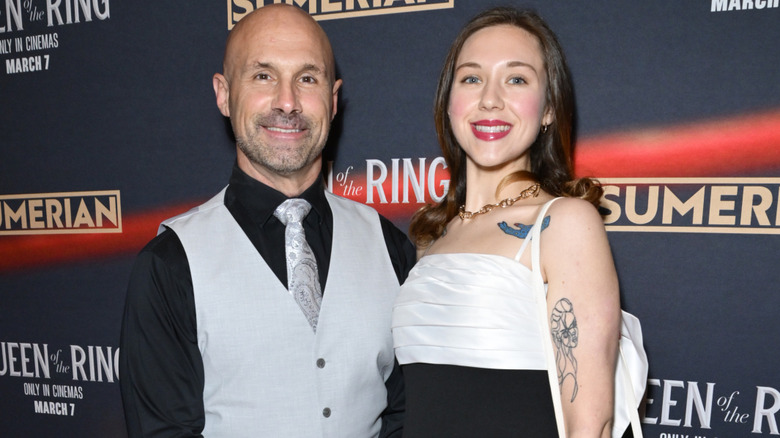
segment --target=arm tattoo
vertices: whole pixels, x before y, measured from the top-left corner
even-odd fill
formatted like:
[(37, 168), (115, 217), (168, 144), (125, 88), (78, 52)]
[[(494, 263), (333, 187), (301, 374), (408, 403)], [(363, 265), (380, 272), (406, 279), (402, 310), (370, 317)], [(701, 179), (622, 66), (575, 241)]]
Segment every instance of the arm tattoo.
[[(506, 223), (507, 222), (503, 221), (497, 224), (500, 229), (505, 233), (522, 239), (526, 238), (532, 229), (534, 225), (527, 225), (519, 223), (513, 224), (519, 228), (514, 228)], [(542, 232), (549, 224), (550, 220), (550, 216), (546, 216), (543, 220), (542, 225)]]
[(577, 376), (577, 361), (573, 354), (573, 350), (578, 344), (578, 330), (576, 318), (573, 311), (573, 305), (568, 299), (562, 298), (555, 305), (552, 311), (550, 321), (552, 338), (555, 349), (556, 362), (559, 384), (562, 390), (563, 384), (566, 379), (572, 377), (574, 386), (570, 402), (573, 402), (576, 397), (578, 389)]

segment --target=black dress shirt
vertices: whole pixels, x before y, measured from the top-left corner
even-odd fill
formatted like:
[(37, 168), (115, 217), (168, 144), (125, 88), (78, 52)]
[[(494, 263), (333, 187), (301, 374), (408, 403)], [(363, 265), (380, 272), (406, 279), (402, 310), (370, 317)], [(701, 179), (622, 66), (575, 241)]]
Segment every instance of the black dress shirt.
[[(176, 234), (170, 228), (153, 239), (138, 255), (129, 281), (120, 345), (120, 382), (129, 437), (200, 437), (205, 421), (203, 402), (204, 372), (197, 341), (197, 331), (192, 280), (185, 251)], [(226, 207), (283, 285), (287, 283), (284, 237), (284, 225), (272, 214), (277, 206), (287, 199), (285, 195), (250, 177), (235, 165), (224, 198)], [(333, 216), (325, 195), (325, 184), (320, 179), (299, 196), (311, 203), (312, 209), (303, 221), (306, 237), (317, 260), (321, 289), (325, 290), (333, 236)], [(388, 252), (400, 284), (404, 281), (416, 258), (414, 249), (406, 236), (385, 218), (380, 216), (382, 231)], [(403, 381), (398, 363), (387, 381), (388, 405), (383, 414), (381, 437), (400, 437), (405, 403)]]

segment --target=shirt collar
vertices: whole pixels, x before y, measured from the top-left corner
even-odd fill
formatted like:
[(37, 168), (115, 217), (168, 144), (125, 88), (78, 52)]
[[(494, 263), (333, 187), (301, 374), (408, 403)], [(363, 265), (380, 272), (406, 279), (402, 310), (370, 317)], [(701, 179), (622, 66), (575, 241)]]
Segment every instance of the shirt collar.
[[(236, 202), (240, 204), (254, 223), (263, 226), (271, 219), (276, 208), (289, 197), (249, 176), (234, 163), (226, 195), (226, 202)], [(297, 198), (305, 199), (312, 205), (312, 209), (307, 217), (311, 219), (312, 214), (316, 215), (314, 219), (321, 225), (326, 215), (330, 212), (325, 193), (325, 185), (323, 179), (319, 178)]]

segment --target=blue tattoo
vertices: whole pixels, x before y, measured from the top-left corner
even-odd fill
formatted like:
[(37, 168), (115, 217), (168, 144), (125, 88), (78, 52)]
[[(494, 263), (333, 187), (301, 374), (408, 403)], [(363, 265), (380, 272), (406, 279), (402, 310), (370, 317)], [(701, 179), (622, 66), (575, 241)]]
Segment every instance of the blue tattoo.
[[(497, 224), (501, 230), (505, 233), (523, 239), (527, 237), (533, 226), (534, 225), (527, 225), (516, 223), (514, 225), (520, 228), (514, 228), (505, 222), (501, 222)], [(550, 220), (550, 216), (546, 216), (542, 222), (542, 231), (548, 227)]]

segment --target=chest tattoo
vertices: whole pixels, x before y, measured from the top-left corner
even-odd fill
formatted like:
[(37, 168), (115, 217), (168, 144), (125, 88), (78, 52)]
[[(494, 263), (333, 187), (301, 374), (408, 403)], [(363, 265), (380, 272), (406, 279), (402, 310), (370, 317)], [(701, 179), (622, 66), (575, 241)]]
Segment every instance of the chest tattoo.
[[(513, 227), (509, 225), (504, 221), (497, 224), (500, 229), (505, 233), (519, 238), (521, 239), (525, 239), (533, 228), (533, 225), (527, 225), (519, 223), (515, 223)], [(549, 224), (550, 220), (550, 216), (546, 216), (542, 222), (542, 228), (540, 231), (545, 229)]]

